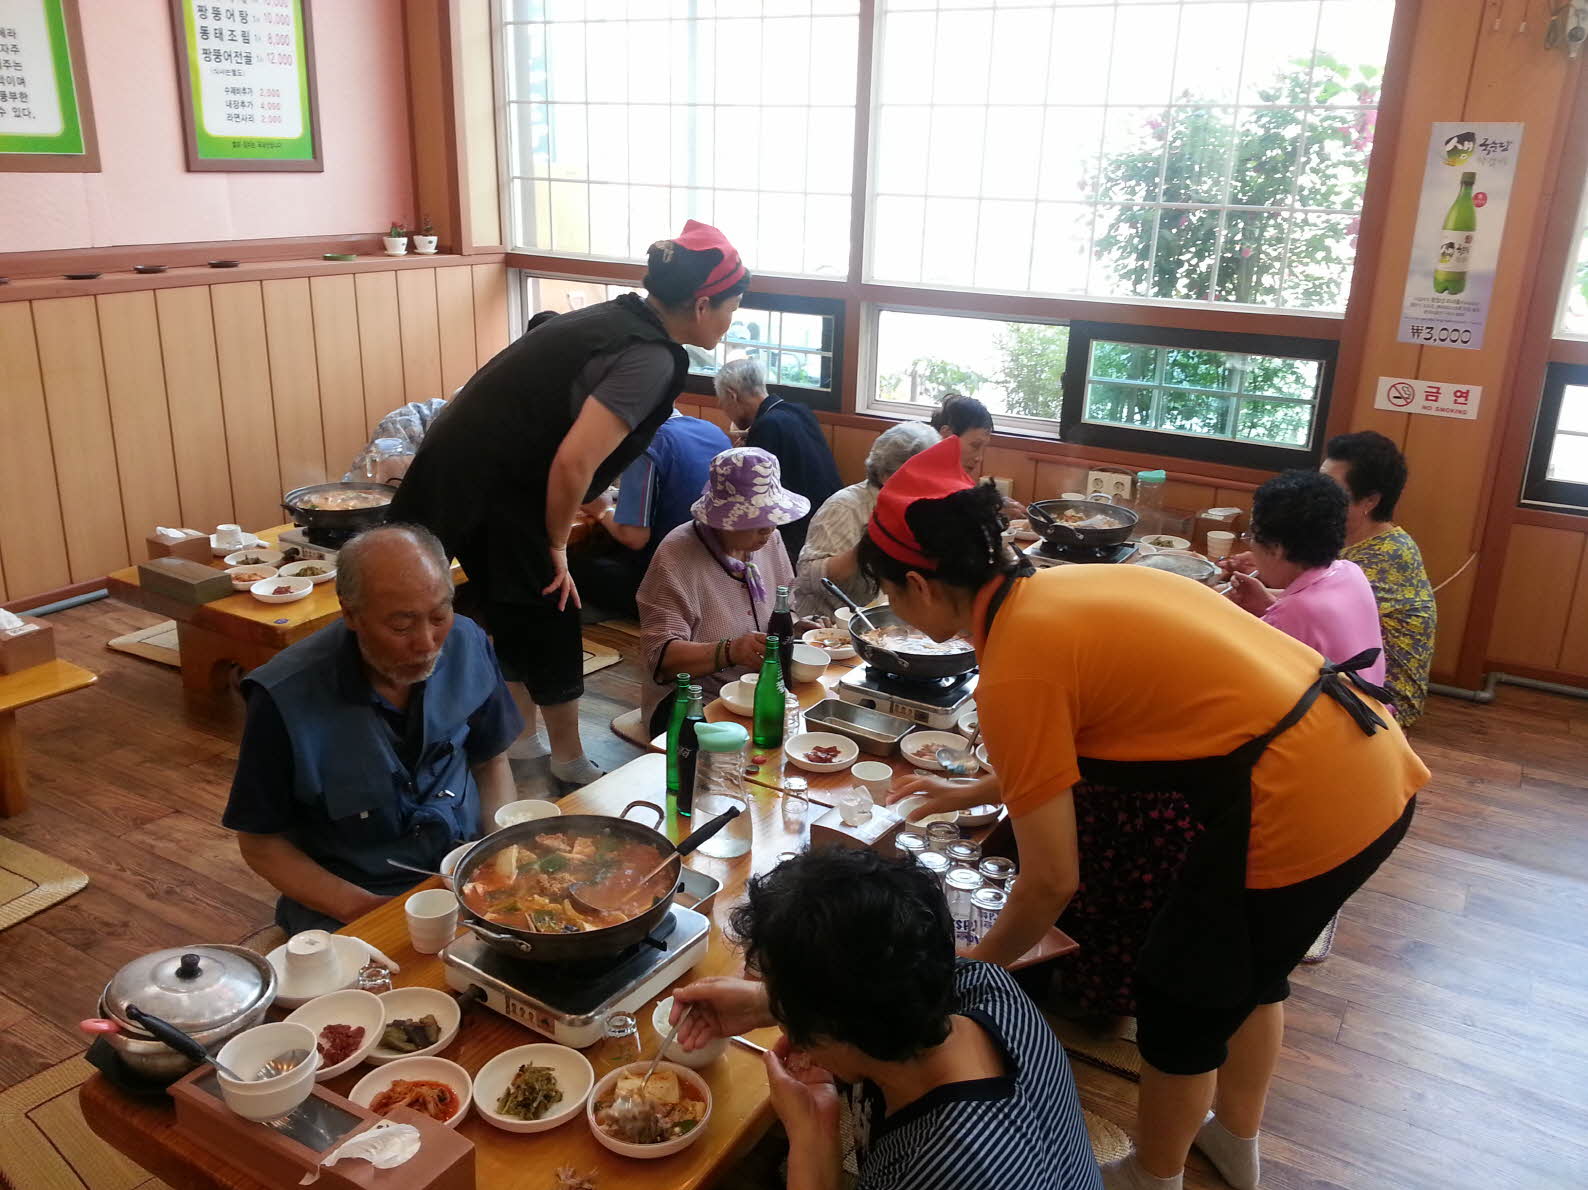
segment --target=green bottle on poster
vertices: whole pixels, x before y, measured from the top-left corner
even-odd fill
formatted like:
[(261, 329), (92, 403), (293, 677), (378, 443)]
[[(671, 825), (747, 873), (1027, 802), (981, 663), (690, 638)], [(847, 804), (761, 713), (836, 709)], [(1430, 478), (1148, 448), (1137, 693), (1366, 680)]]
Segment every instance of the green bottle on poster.
[(757, 750), (768, 751), (782, 747), (785, 716), (785, 690), (783, 684), (778, 636), (768, 634), (763, 664), (757, 681), (753, 705), (752, 728), (752, 741)]
[(1465, 290), (1477, 223), (1473, 194), (1476, 173), (1467, 172), (1460, 175), (1460, 189), (1443, 222), (1438, 260), (1433, 276), (1433, 285), (1436, 293), (1458, 295)]

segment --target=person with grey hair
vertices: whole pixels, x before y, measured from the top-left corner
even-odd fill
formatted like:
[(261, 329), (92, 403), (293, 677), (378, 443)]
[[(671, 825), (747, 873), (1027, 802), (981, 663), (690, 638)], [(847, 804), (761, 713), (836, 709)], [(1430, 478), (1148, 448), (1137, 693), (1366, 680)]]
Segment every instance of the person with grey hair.
[(866, 457), (866, 479), (836, 491), (811, 517), (805, 544), (798, 558), (798, 575), (794, 592), (796, 612), (805, 618), (832, 614), (839, 604), (822, 585), (823, 578), (833, 581), (858, 603), (865, 605), (877, 597), (878, 587), (858, 568), (857, 547), (865, 532), (882, 486), (906, 460), (939, 441), (938, 433), (925, 422), (904, 422), (892, 426), (877, 437)]
[(452, 848), (487, 831), (497, 809), (517, 796), (505, 751), (524, 726), (484, 632), (470, 620), (453, 618), (453, 586), (446, 551), (432, 532), (413, 524), (386, 524), (361, 533), (338, 552), (336, 587), (343, 618), (285, 650), (243, 679), (247, 716), (223, 826), (236, 832), (243, 861), (280, 892), (275, 921), (290, 934), (313, 928), (336, 929), (412, 886), (415, 877), (388, 864), (389, 859), (434, 870)]
[[(713, 380), (720, 408), (744, 434), (743, 445), (768, 451), (779, 460), (784, 487), (806, 498), (813, 510), (821, 507), (841, 486), (836, 463), (824, 433), (811, 410), (797, 401), (769, 394), (762, 366), (755, 358), (748, 357), (727, 361)], [(790, 559), (800, 557), (811, 522), (809, 515), (779, 529)]]

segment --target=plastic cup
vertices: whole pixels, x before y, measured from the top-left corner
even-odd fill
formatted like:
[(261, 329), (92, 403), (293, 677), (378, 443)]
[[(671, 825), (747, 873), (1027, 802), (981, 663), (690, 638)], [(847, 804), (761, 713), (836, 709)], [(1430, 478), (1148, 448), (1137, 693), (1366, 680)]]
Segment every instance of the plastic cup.
[(1210, 530), (1207, 534), (1207, 554), (1209, 558), (1218, 559), (1227, 557), (1232, 550), (1236, 535), (1232, 531), (1216, 530)]
[(850, 770), (851, 777), (866, 788), (874, 802), (881, 804), (885, 801), (893, 780), (893, 769), (887, 764), (874, 761), (862, 761), (853, 765)]

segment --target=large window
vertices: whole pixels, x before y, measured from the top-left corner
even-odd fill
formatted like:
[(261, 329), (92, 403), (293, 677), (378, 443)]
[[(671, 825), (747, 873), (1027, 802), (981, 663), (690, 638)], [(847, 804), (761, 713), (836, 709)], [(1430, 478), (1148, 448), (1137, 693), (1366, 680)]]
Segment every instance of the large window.
[(1196, 301), (1331, 311), (1344, 309), (1394, 3), (1385, 0), (1212, 0), (1006, 4), (882, 0), (873, 169), (871, 278), (956, 288)]
[(620, 260), (643, 259), (648, 245), (693, 217), (724, 228), (755, 271), (842, 276), (849, 262), (859, 0), (502, 0), (507, 124), (508, 213), (514, 248)]
[(1563, 510), (1588, 513), (1588, 366), (1552, 363), (1549, 367), (1538, 417), (1524, 493), (1524, 501)]
[(1576, 247), (1576, 257), (1566, 276), (1557, 329), (1559, 334), (1572, 337), (1588, 337), (1588, 196), (1584, 197), (1580, 217), (1581, 226)]

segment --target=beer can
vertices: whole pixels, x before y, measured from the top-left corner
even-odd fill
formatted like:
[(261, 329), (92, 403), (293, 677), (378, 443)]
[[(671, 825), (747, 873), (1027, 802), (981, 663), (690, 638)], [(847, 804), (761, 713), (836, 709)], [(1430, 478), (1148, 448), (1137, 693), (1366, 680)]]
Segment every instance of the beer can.
[(949, 844), (959, 840), (962, 836), (959, 827), (953, 823), (937, 822), (928, 825), (926, 833), (929, 844), (932, 851), (941, 853), (945, 852)]
[(929, 849), (927, 838), (922, 832), (911, 830), (901, 830), (894, 837), (894, 847), (899, 855), (913, 858)]
[(985, 938), (992, 928), (1008, 899), (1007, 893), (998, 888), (985, 885), (974, 890), (971, 896), (971, 923), (968, 932), (970, 936), (969, 945), (977, 945)]
[(1014, 879), (1017, 869), (1015, 862), (1007, 858), (999, 856), (988, 856), (980, 861), (978, 869), (988, 884), (1007, 888), (1008, 884)]
[(931, 874), (940, 884), (951, 867), (947, 857), (934, 851), (926, 850), (917, 854), (916, 863)]
[(974, 894), (982, 889), (982, 876), (972, 868), (952, 868), (944, 878), (945, 894), (953, 924), (956, 945), (974, 945), (977, 940), (975, 933), (975, 915)]
[(981, 860), (981, 849), (980, 845), (972, 841), (962, 839), (951, 843), (945, 848), (945, 853), (954, 867), (967, 867), (976, 870)]

